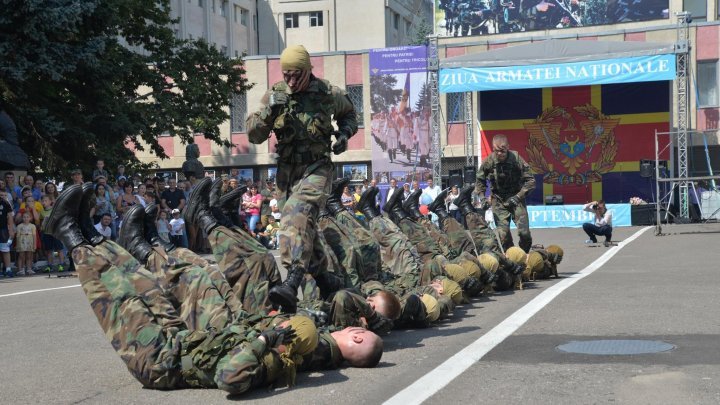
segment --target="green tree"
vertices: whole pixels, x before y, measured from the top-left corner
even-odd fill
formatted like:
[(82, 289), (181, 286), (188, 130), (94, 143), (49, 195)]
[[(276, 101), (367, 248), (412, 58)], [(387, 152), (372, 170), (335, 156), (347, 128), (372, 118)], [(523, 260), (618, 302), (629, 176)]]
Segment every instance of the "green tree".
[(175, 38), (168, 0), (145, 1), (141, 0), (0, 0), (0, 56), (0, 102), (16, 123), (22, 147), (28, 153), (32, 165), (50, 175), (63, 175), (68, 168), (77, 166), (89, 171), (97, 158), (104, 158), (109, 168), (118, 163), (139, 164), (129, 146), (140, 148), (142, 139), (159, 158), (167, 157), (157, 140), (160, 135), (167, 134), (180, 137), (184, 143), (191, 142), (198, 133), (221, 145), (230, 146), (229, 141), (221, 139), (218, 126), (229, 117), (224, 110), (234, 93), (243, 93), (248, 87), (242, 60), (228, 58), (203, 40), (184, 40)]
[(397, 84), (397, 80), (396, 76), (390, 75), (371, 75), (370, 78), (371, 102), (372, 113), (388, 111), (390, 107), (395, 105), (400, 101), (402, 90), (397, 90), (393, 88)]
[(409, 45), (415, 45), (419, 46), (428, 44), (428, 39), (427, 37), (433, 33), (433, 28), (431, 24), (430, 25), (424, 17), (414, 30), (410, 38)]
[(429, 109), (431, 104), (430, 99), (430, 89), (428, 83), (424, 82), (421, 88), (418, 96), (418, 100), (416, 101), (415, 108), (416, 111), (420, 111), (425, 109)]

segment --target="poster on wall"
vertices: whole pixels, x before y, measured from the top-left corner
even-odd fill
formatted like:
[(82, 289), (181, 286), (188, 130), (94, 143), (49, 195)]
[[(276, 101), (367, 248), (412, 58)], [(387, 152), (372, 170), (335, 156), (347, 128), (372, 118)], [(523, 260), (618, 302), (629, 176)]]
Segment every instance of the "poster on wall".
[(427, 84), (427, 49), (423, 46), (371, 49), (369, 63), (372, 118), (371, 125), (371, 149), (373, 177), (378, 183), (388, 183), (388, 173), (402, 173), (403, 179), (409, 173), (414, 177), (421, 177), (431, 169), (430, 150), (430, 90)]
[(364, 180), (368, 178), (368, 170), (367, 165), (361, 164), (352, 164), (350, 165), (343, 165), (343, 172), (342, 174), (344, 178), (348, 178), (352, 181), (360, 181)]
[[(640, 176), (639, 160), (655, 158), (654, 131), (664, 132), (669, 130), (671, 81), (657, 81), (653, 82), (479, 92), (478, 112), (481, 131), (480, 148), (482, 161), (492, 150), (492, 138), (500, 133), (507, 137), (511, 150), (517, 151), (535, 173), (536, 188), (528, 198), (531, 205), (543, 204), (545, 195), (562, 195), (566, 204), (579, 204), (602, 199), (609, 203), (628, 203), (631, 197), (640, 197), (647, 201), (653, 201), (654, 180)], [(666, 161), (669, 157), (666, 153), (659, 158)]]
[(253, 181), (254, 179), (254, 173), (253, 169), (249, 168), (250, 169), (247, 168), (243, 169), (239, 169), (238, 172), (238, 179), (240, 183), (245, 183), (249, 181)]
[(602, 25), (662, 19), (669, 18), (669, 0), (485, 0), (481, 1), (459, 0), (435, 0), (435, 33), (441, 36), (456, 37), (557, 29), (573, 27)]

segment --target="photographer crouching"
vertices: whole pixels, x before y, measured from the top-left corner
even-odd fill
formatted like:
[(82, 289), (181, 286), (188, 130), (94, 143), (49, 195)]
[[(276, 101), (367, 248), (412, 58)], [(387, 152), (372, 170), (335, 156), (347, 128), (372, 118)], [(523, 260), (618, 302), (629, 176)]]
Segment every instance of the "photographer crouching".
[(596, 236), (605, 236), (604, 246), (608, 248), (611, 244), (612, 230), (612, 213), (608, 211), (605, 203), (602, 199), (598, 201), (593, 201), (584, 205), (583, 210), (595, 214), (594, 222), (588, 222), (583, 224), (583, 229), (589, 238), (585, 243), (598, 243)]

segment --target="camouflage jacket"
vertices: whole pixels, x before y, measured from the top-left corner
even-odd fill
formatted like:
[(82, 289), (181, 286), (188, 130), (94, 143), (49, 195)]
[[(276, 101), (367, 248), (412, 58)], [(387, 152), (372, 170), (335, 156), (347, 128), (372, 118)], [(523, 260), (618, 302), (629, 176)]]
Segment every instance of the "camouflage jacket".
[(530, 167), (516, 151), (508, 151), (507, 157), (504, 162), (499, 162), (494, 154), (489, 155), (482, 164), (477, 172), (475, 193), (480, 196), (484, 196), (487, 186), (487, 181), (489, 180), (492, 193), (502, 199), (505, 200), (515, 195), (523, 198), (535, 188), (535, 180)]
[[(275, 83), (265, 94), (261, 100), (262, 108), (247, 118), (247, 125), (249, 141), (256, 144), (264, 142), (268, 139), (271, 131), (275, 133), (277, 140), (278, 162), (290, 164), (307, 164), (330, 154), (331, 136), (334, 130), (332, 119), (336, 121), (338, 130), (349, 138), (357, 132), (357, 120), (354, 106), (344, 91), (324, 80), (312, 76), (307, 89), (301, 92), (293, 93), (284, 81)], [(270, 96), (276, 92), (287, 94), (289, 102), (281, 106), (269, 107)]]

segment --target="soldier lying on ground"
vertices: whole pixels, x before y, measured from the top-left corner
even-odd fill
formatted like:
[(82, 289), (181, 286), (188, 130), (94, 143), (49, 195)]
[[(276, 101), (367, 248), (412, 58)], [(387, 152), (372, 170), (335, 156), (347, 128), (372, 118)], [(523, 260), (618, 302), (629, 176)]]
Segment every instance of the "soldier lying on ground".
[[(298, 336), (292, 327), (262, 330), (255, 329), (250, 322), (228, 322), (222, 329), (215, 328), (233, 316), (230, 309), (208, 276), (203, 282), (214, 298), (206, 300), (206, 294), (193, 304), (206, 307), (208, 316), (196, 317), (197, 323), (186, 316), (194, 311), (183, 311), (184, 319), (162, 289), (158, 277), (146, 269), (122, 247), (105, 239), (95, 231), (89, 216), (93, 192), (84, 193), (81, 185), (74, 185), (67, 188), (59, 197), (52, 212), (43, 225), (43, 231), (61, 240), (73, 256), (81, 283), (102, 328), (134, 377), (146, 387), (161, 389), (193, 387), (217, 387), (232, 393), (242, 393), (254, 387), (271, 383), (294, 371), (296, 357), (310, 354), (317, 346), (318, 338), (312, 339), (314, 331), (300, 316), (296, 323), (303, 336)], [(190, 297), (178, 295), (174, 298), (180, 302), (191, 301)], [(199, 328), (191, 331), (186, 321)], [(207, 303), (217, 299), (217, 306)], [(174, 293), (194, 290), (178, 289)]]

